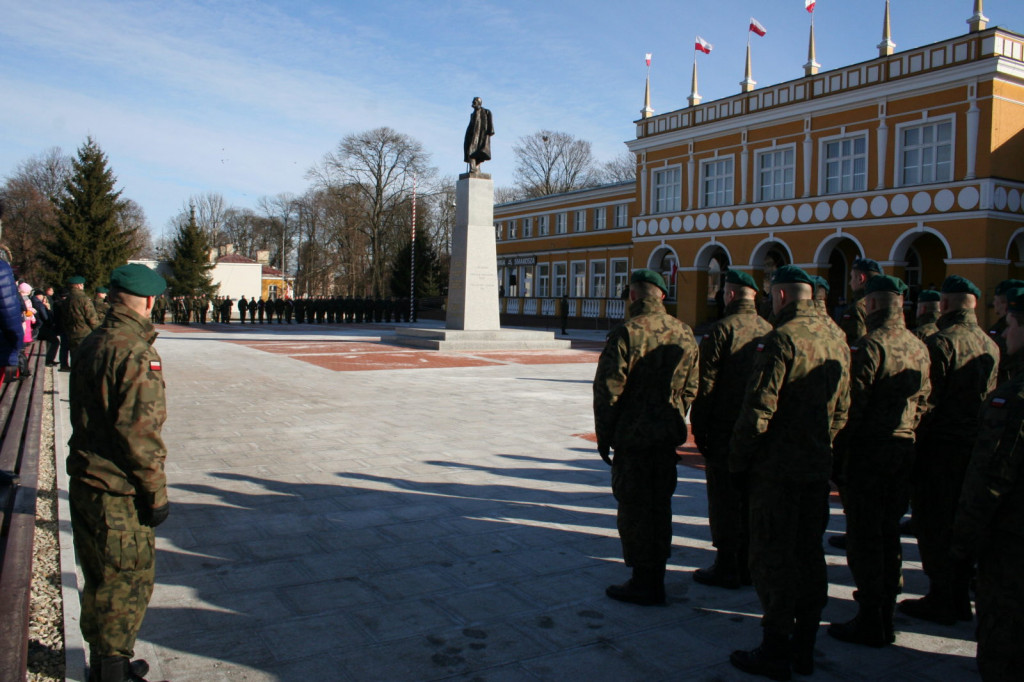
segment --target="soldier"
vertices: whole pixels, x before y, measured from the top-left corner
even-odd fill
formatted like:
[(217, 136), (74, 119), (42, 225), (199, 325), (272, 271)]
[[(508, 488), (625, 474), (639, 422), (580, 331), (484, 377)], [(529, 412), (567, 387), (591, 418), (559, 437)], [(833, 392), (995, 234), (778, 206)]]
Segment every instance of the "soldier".
[(264, 324), (266, 302), (260, 297), (257, 301), (257, 318), (259, 323)]
[(559, 310), (561, 325), (561, 335), (568, 335), (567, 328), (569, 317), (569, 308), (570, 304), (568, 295), (563, 293), (559, 302)]
[(813, 648), (822, 610), (827, 600), (827, 578), (822, 539), (829, 517), (829, 478), (832, 472), (832, 440), (845, 423), (849, 404), (849, 348), (831, 332), (812, 302), (814, 280), (799, 267), (788, 265), (775, 270), (771, 291), (776, 328), (757, 343), (753, 371), (730, 444), (729, 471), (746, 479), (750, 510), (749, 568), (764, 611), (762, 644), (751, 651), (735, 650), (729, 660), (742, 671), (788, 680), (792, 670), (805, 675), (813, 672)]
[(939, 307), (941, 296), (940, 292), (932, 290), (924, 290), (919, 293), (918, 297), (914, 333), (923, 341), (939, 330), (936, 322), (940, 318)]
[(993, 307), (997, 317), (996, 321), (988, 331), (990, 337), (1000, 349), (999, 374), (998, 380), (1000, 384), (1008, 378), (1004, 365), (1004, 359), (1007, 355), (1005, 341), (1003, 337), (1003, 333), (1007, 326), (1006, 316), (1007, 312), (1007, 299), (1006, 294), (1010, 289), (1024, 287), (1024, 281), (1015, 279), (1009, 279), (1001, 282), (996, 286), (993, 301)]
[(999, 348), (978, 325), (975, 310), (981, 292), (973, 283), (958, 275), (946, 277), (941, 289), (939, 331), (926, 339), (931, 361), (930, 380), (931, 384), (930, 411), (922, 420), (917, 432), (917, 450), (912, 482), (913, 521), (924, 570), (930, 581), (929, 593), (923, 598), (902, 601), (898, 608), (907, 615), (951, 626), (958, 620), (971, 621), (972, 613), (966, 575), (955, 575), (950, 556), (951, 530), (968, 463), (979, 426), (979, 413), (987, 395), (996, 388)]
[(903, 313), (903, 297), (908, 287), (894, 276), (876, 275), (866, 282), (863, 299), (868, 333), (851, 347), (850, 408), (847, 425), (836, 439), (835, 452), (847, 521), (848, 561), (857, 589), (858, 614), (852, 621), (832, 624), (827, 633), (843, 641), (881, 648), (895, 641), (892, 616), (902, 584), (902, 560), (899, 522), (908, 508), (911, 466), (913, 462), (915, 431), (926, 409), (929, 392), (929, 355), (924, 343), (906, 328)]
[(828, 282), (825, 278), (818, 276), (814, 276), (814, 302), (815, 306), (824, 319), (828, 321), (830, 330), (842, 339), (845, 339), (845, 334), (839, 326), (828, 313), (827, 302), (830, 291), (830, 286)]
[(864, 295), (864, 286), (871, 276), (884, 274), (880, 265), (875, 260), (864, 258), (858, 258), (852, 263), (849, 283), (850, 289), (853, 293), (843, 314), (838, 324), (846, 335), (848, 345), (851, 345), (866, 333), (866, 313), (862, 299)]
[(695, 571), (694, 580), (702, 584), (733, 589), (750, 582), (747, 567), (747, 506), (745, 497), (730, 479), (728, 463), (728, 446), (752, 367), (756, 342), (773, 328), (756, 312), (757, 284), (749, 274), (729, 269), (725, 276), (724, 295), (725, 317), (714, 325), (701, 342), (699, 356), (700, 380), (698, 393), (693, 405), (691, 420), (695, 441), (705, 459), (709, 518), (712, 540), (717, 552), (713, 566)]
[(1011, 379), (1003, 383), (986, 399), (980, 419), (980, 425), (959, 501), (953, 530), (952, 555), (959, 572), (966, 573), (972, 557), (977, 557), (978, 566), (976, 595), (978, 616), (977, 637), (977, 664), (983, 680), (1016, 680), (1024, 667), (1024, 619), (1021, 612), (1024, 598), (1024, 479), (1021, 475), (1024, 458), (1024, 372), (1020, 371), (1024, 357), (1024, 287), (1004, 291), (1007, 309), (1006, 347), (1010, 358), (1018, 370)]
[(230, 324), (231, 315), (233, 306), (229, 296), (225, 296), (223, 301), (221, 304), (221, 319), (224, 324)]
[(296, 323), (301, 324), (305, 321), (306, 308), (308, 301), (303, 298), (298, 298), (294, 300), (293, 307)]
[(166, 414), (161, 359), (152, 345), (157, 335), (148, 317), (156, 298), (167, 286), (161, 276), (142, 264), (130, 264), (115, 269), (111, 275), (112, 307), (102, 326), (79, 345), (70, 379), (70, 413), (73, 430), (66, 467), (70, 478), (69, 497), (75, 550), (84, 578), (81, 600), (81, 630), (90, 647), (90, 681), (107, 682), (141, 680), (149, 669), (144, 661), (131, 662), (136, 638), (153, 590), (155, 546), (154, 529), (167, 518), (169, 507), (164, 470), (166, 451), (160, 433)]
[(250, 324), (256, 324), (256, 317), (257, 307), (256, 300), (251, 298), (248, 302), (246, 307), (248, 311), (249, 320)]
[(237, 304), (237, 308), (239, 312), (239, 323), (244, 324), (248, 307), (248, 302), (244, 295), (239, 299)]
[(109, 290), (107, 287), (97, 287), (93, 301), (93, 305), (99, 320), (102, 321), (110, 307), (106, 301)]
[(275, 307), (275, 299), (268, 297), (265, 307), (266, 318), (268, 324), (272, 324), (274, 319)]
[(77, 347), (100, 323), (93, 304), (84, 292), (85, 277), (73, 276), (67, 280), (69, 287), (69, 296), (64, 308), (63, 322), (67, 330), (69, 345), (69, 351), (74, 352)]
[(283, 302), (284, 312), (287, 324), (292, 324), (293, 310), (293, 304), (290, 298), (285, 298)]
[(618, 504), (617, 523), (626, 565), (632, 568), (632, 579), (621, 585), (608, 586), (606, 593), (610, 598), (641, 605), (665, 603), (664, 575), (672, 541), (671, 501), (676, 485), (677, 446), (686, 441), (687, 431), (684, 417), (698, 389), (697, 345), (690, 328), (666, 312), (663, 301), (669, 289), (661, 275), (651, 270), (635, 270), (630, 279), (631, 319), (610, 332), (599, 361), (593, 385), (594, 409), (598, 451), (603, 460), (612, 467), (612, 490)]

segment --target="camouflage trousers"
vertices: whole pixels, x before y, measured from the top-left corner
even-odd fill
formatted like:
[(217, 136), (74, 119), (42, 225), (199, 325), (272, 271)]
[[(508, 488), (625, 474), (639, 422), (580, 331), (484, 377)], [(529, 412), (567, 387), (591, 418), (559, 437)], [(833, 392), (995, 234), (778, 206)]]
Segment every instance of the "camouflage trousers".
[(132, 657), (137, 634), (141, 626), (154, 586), (155, 537), (152, 528), (140, 524), (133, 497), (108, 494), (76, 479), (71, 479), (69, 495), (75, 552), (84, 577), (84, 585), (81, 592), (81, 629), (93, 655)]
[(774, 635), (789, 637), (797, 625), (816, 628), (827, 599), (828, 582), (822, 540), (829, 519), (828, 482), (803, 483), (774, 481), (752, 475), (749, 489), (750, 526), (749, 567), (764, 613), (761, 627)]
[(845, 485), (843, 499), (846, 514), (848, 546), (847, 551), (848, 563), (858, 590), (858, 600), (864, 603), (891, 602), (902, 590), (902, 550), (899, 523), (908, 508), (910, 468), (913, 457), (913, 443), (905, 439), (894, 439), (888, 442), (864, 446), (866, 451), (870, 451), (872, 460), (885, 460), (879, 465), (863, 471), (853, 468)]
[(652, 568), (664, 566), (671, 553), (672, 533), (672, 519), (671, 502), (677, 483), (677, 456), (673, 445), (633, 450), (615, 450), (611, 474), (613, 495), (618, 503), (617, 522), (625, 564), (630, 567)]
[(932, 590), (944, 590), (951, 587), (954, 581), (953, 566), (950, 556), (953, 524), (973, 445), (971, 440), (951, 438), (938, 438), (931, 436), (920, 439), (917, 445), (911, 495), (913, 519), (924, 571), (930, 580)]
[(734, 485), (732, 477), (729, 472), (727, 458), (719, 455), (727, 453), (727, 441), (721, 446), (713, 446), (705, 456), (706, 489), (708, 498), (708, 513), (713, 545), (721, 552), (735, 552), (742, 562), (746, 562), (748, 539), (748, 518), (749, 514), (747, 496)]
[(997, 535), (986, 539), (979, 551), (977, 581), (977, 658), (979, 670), (983, 680), (1019, 680), (1024, 666), (1024, 648), (1020, 645), (1024, 638), (1024, 543), (1020, 536)]

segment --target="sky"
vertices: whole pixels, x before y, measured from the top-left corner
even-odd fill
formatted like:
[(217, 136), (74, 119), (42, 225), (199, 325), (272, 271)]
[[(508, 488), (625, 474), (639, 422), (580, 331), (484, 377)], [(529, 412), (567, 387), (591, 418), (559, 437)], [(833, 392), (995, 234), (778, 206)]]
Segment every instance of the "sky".
[[(521, 137), (548, 128), (591, 141), (598, 160), (608, 160), (623, 152), (643, 105), (645, 53), (651, 53), (652, 106), (657, 114), (685, 107), (698, 33), (714, 46), (711, 55), (699, 54), (700, 92), (705, 102), (739, 93), (751, 15), (768, 29), (765, 38), (753, 36), (753, 77), (762, 87), (803, 76), (809, 23), (803, 0), (647, 0), (638, 3), (621, 0), (163, 0), (0, 0), (0, 179), (12, 175), (23, 162), (56, 146), (71, 154), (91, 135), (106, 153), (124, 196), (142, 205), (155, 238), (161, 236), (192, 195), (220, 192), (230, 205), (256, 209), (259, 197), (304, 192), (312, 186), (307, 173), (347, 135), (386, 125), (421, 142), (442, 176), (463, 173), (462, 141), (475, 95), (494, 113), (493, 161), (483, 164), (498, 186), (513, 185), (514, 146)], [(875, 58), (881, 31), (885, 0), (819, 0), (815, 10), (818, 60), (826, 70)], [(974, 0), (892, 0), (893, 37), (898, 52), (965, 33)], [(1024, 1), (990, 0), (983, 5), (991, 25), (1024, 33)]]

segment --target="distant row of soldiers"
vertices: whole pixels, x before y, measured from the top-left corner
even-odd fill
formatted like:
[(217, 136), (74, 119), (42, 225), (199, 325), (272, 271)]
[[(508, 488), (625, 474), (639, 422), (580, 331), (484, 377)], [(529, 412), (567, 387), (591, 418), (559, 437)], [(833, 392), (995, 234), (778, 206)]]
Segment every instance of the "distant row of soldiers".
[(242, 297), (236, 300), (226, 297), (180, 296), (176, 297), (161, 297), (153, 307), (153, 323), (164, 324), (170, 312), (172, 322), (179, 324), (199, 323), (206, 324), (208, 317), (215, 323), (230, 323), (236, 311), (239, 322), (245, 324), (247, 317), (250, 324), (261, 323), (298, 324), (385, 323), (410, 322), (412, 312), (409, 298), (331, 297), (324, 296), (298, 299), (280, 298), (270, 299)]

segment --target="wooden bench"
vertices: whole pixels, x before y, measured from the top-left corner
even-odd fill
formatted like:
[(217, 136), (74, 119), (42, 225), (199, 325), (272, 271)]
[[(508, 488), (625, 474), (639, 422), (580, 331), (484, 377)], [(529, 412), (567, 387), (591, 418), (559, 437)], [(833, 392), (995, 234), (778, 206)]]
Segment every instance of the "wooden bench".
[(31, 348), (29, 362), (30, 376), (3, 384), (0, 388), (0, 471), (14, 476), (0, 474), (0, 489), (0, 680), (23, 680), (26, 676), (28, 649), (29, 612), (32, 575), (38, 469), (42, 438), (42, 419), (44, 404), (44, 345), (38, 342)]

